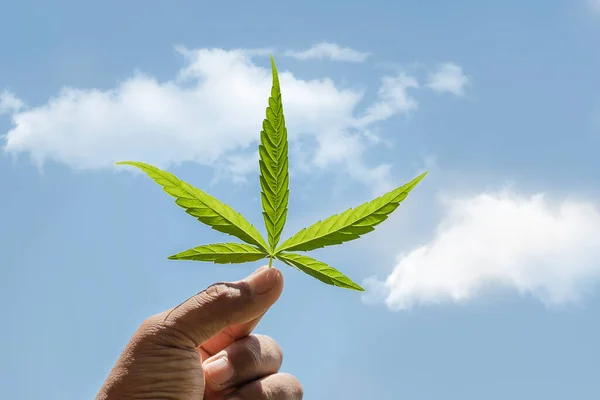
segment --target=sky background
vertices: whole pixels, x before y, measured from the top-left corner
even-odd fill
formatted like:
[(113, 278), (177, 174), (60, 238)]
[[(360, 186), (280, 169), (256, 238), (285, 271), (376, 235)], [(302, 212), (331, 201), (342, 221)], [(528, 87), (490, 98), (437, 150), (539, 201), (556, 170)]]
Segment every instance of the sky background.
[(196, 245), (227, 239), (188, 216), (151, 180), (128, 167), (113, 166), (119, 160), (143, 161), (165, 168), (237, 209), (264, 232), (260, 208), (256, 149), (270, 87), (269, 52), (273, 54), (279, 69), (290, 142), (291, 187), (288, 222), (283, 237), (320, 219), (362, 203), (429, 170), (429, 174), (386, 222), (360, 240), (311, 253), (367, 287), (366, 295), (327, 286), (282, 264), (286, 285), (282, 297), (261, 322), (257, 331), (274, 337), (284, 350), (284, 370), (295, 375), (304, 386), (307, 399), (597, 399), (600, 393), (600, 201), (600, 2), (582, 0), (425, 2), (421, 1), (177, 2), (108, 1), (92, 4), (72, 1), (36, 2), (0, 2), (0, 267), (0, 298), (4, 311), (1, 326), (0, 399), (92, 399), (134, 330), (145, 318), (173, 306), (216, 281), (242, 279), (261, 263), (227, 266), (166, 260), (167, 256)]

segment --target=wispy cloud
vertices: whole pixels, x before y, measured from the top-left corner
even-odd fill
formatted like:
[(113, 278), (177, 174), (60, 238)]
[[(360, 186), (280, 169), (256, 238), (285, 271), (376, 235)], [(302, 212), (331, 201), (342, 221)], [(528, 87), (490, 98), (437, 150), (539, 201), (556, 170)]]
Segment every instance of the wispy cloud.
[(409, 94), (409, 90), (419, 88), (418, 81), (413, 77), (401, 72), (394, 76), (384, 77), (379, 92), (379, 100), (368, 108), (362, 117), (358, 119), (357, 126), (362, 127), (366, 127), (377, 121), (384, 120), (398, 113), (405, 113), (416, 110), (418, 106), (416, 99)]
[(6, 90), (0, 93), (0, 114), (4, 114), (18, 112), (25, 104), (11, 92)]
[(369, 278), (365, 284), (372, 292), (364, 301), (371, 302), (383, 301), (391, 310), (404, 310), (419, 304), (450, 302), (462, 302), (474, 299), (492, 285), (512, 288), (523, 294), (533, 295), (549, 306), (560, 305), (579, 300), (590, 286), (600, 282), (600, 212), (596, 205), (588, 202), (571, 200), (551, 202), (544, 195), (522, 196), (506, 190), (498, 193), (483, 193), (476, 196), (448, 201), (446, 205), (446, 213), (431, 242), (408, 253), (399, 255), (393, 272), (384, 280)]
[(288, 50), (283, 54), (300, 60), (321, 59), (326, 59), (335, 61), (350, 62), (354, 62), (358, 63), (363, 62), (370, 56), (370, 53), (358, 51), (347, 47), (342, 47), (335, 43), (324, 42), (313, 45), (310, 49), (299, 51)]
[(463, 72), (462, 68), (456, 64), (447, 62), (438, 65), (437, 69), (429, 75), (427, 86), (433, 90), (439, 92), (448, 92), (458, 96), (463, 95), (465, 87), (469, 84), (469, 79)]
[[(29, 108), (21, 108), (23, 103), (14, 96), (5, 94), (3, 100), (4, 108), (12, 112), (13, 126), (5, 137), (5, 151), (15, 154), (24, 153), (29, 155), (36, 164), (42, 165), (49, 160), (60, 162), (76, 169), (93, 169), (114, 168), (114, 162), (121, 160), (140, 160), (164, 167), (188, 161), (217, 167), (225, 175), (242, 175), (252, 172), (248, 151), (255, 151), (266, 99), (270, 91), (271, 73), (269, 68), (257, 65), (253, 60), (256, 54), (264, 55), (266, 51), (207, 49), (192, 50), (180, 48), (186, 64), (173, 79), (162, 82), (143, 74), (135, 74), (110, 90), (65, 88), (44, 104)], [(315, 143), (306, 167), (327, 168), (344, 173), (367, 185), (380, 188), (386, 186), (390, 178), (388, 165), (369, 165), (363, 154), (374, 144), (367, 134), (377, 123), (416, 108), (416, 101), (406, 94), (408, 89), (417, 87), (416, 80), (404, 74), (383, 77), (378, 97), (373, 105), (361, 111), (358, 106), (364, 91), (338, 88), (330, 78), (303, 80), (279, 66), (291, 144), (303, 142)]]

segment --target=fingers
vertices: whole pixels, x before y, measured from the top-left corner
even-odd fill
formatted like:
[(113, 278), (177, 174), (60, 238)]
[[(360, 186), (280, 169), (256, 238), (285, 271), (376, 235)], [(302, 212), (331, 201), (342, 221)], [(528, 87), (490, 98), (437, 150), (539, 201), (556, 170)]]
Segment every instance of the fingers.
[(303, 389), (297, 379), (291, 375), (283, 373), (278, 373), (253, 382), (246, 385), (226, 396), (225, 399), (230, 400), (301, 400), (303, 397)]
[(235, 342), (203, 363), (207, 386), (214, 392), (222, 391), (278, 372), (282, 363), (282, 354), (281, 350), (274, 340), (266, 336), (260, 335), (251, 335)]
[(231, 325), (240, 325), (238, 333), (248, 332), (248, 322), (251, 326), (254, 320), (262, 316), (279, 297), (283, 287), (283, 278), (281, 272), (275, 268), (263, 267), (248, 277), (241, 281), (230, 283), (220, 283), (211, 286), (204, 291), (192, 297), (178, 307), (169, 311), (153, 317), (153, 323), (160, 323), (161, 329), (160, 339), (167, 345), (194, 348), (205, 342)]
[(217, 335), (212, 337), (207, 341), (203, 343), (199, 349), (202, 355), (204, 360), (212, 356), (230, 345), (234, 342), (251, 334), (254, 329), (260, 321), (264, 313), (258, 317), (248, 322), (241, 324), (229, 326)]

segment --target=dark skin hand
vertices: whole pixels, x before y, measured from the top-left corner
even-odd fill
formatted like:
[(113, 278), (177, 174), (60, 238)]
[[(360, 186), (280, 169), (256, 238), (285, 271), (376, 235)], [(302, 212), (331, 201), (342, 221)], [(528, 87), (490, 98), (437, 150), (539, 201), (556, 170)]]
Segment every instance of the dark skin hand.
[(139, 327), (116, 363), (95, 400), (164, 399), (179, 400), (298, 400), (303, 398), (302, 387), (293, 376), (279, 372), (282, 361), (282, 352), (274, 340), (266, 336), (251, 334), (261, 318), (280, 296), (283, 286), (283, 278), (281, 272), (274, 268), (262, 267), (248, 277), (238, 282), (215, 284), (194, 296), (179, 306), (149, 318)]

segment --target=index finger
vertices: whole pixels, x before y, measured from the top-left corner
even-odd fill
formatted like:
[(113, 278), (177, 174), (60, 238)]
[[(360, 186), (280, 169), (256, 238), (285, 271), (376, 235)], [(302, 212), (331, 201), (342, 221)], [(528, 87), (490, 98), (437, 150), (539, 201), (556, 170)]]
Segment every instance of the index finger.
[(222, 331), (217, 335), (213, 337), (206, 342), (200, 345), (198, 349), (202, 355), (203, 360), (214, 355), (239, 340), (250, 335), (264, 314), (256, 319), (243, 324), (229, 326)]

